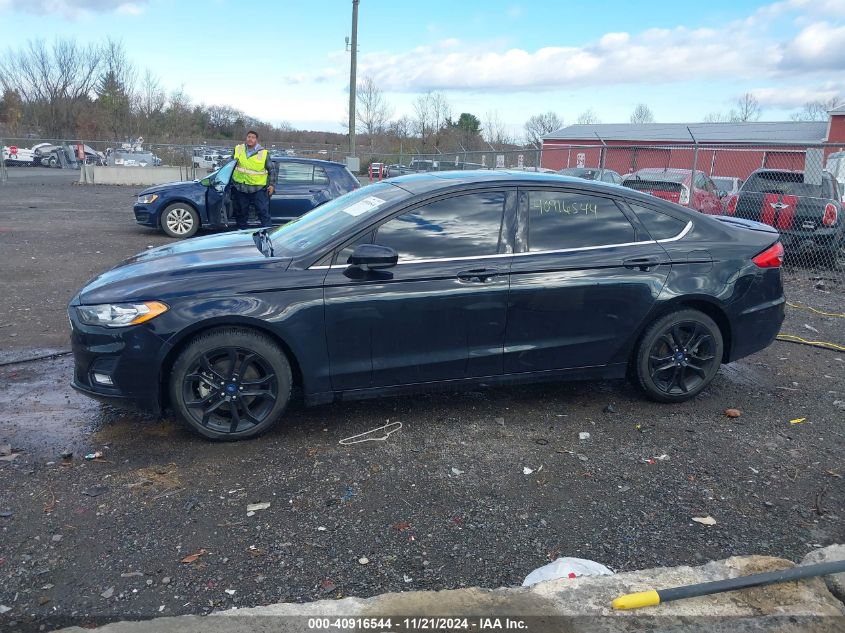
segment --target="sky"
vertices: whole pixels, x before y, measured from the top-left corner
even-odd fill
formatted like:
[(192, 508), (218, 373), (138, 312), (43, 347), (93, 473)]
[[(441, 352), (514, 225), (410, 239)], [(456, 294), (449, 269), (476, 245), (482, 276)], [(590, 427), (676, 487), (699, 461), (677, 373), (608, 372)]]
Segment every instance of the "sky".
[[(395, 0), (359, 0), (358, 77), (371, 76), (393, 109), (393, 118), (413, 114), (413, 100), (428, 90), (443, 91), (455, 116), (467, 111), (485, 121), (490, 112), (520, 138), (524, 122), (532, 115), (553, 111), (569, 125), (588, 107), (605, 123), (627, 122), (636, 104), (647, 103), (658, 122), (695, 122), (712, 112), (727, 112), (737, 97), (751, 91), (762, 104), (762, 120), (785, 120), (807, 101), (845, 95), (845, 0), (700, 0), (695, 2), (603, 0), (428, 0), (420, 3)], [(350, 56), (344, 41), (351, 33), (352, 0), (0, 0), (0, 54), (34, 39), (74, 38), (83, 42), (98, 42), (108, 37), (121, 42), (138, 70), (151, 69), (168, 91), (182, 89), (197, 103), (230, 105), (271, 123), (289, 122), (298, 129), (342, 131), (348, 102)]]

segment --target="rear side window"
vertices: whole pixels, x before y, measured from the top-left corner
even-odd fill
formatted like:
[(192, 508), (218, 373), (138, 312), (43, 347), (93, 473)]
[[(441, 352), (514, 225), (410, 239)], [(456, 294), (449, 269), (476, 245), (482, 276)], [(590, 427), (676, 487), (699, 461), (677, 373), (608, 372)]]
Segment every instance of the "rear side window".
[(630, 243), (635, 241), (634, 228), (613, 200), (585, 193), (551, 191), (547, 190), (527, 190), (520, 198), (520, 203), (528, 205), (528, 238), (530, 251), (544, 251)]
[(639, 220), (645, 227), (652, 239), (657, 240), (669, 239), (675, 237), (682, 232), (685, 227), (687, 222), (678, 219), (650, 208), (629, 202), (629, 207), (632, 209)]
[(277, 183), (282, 184), (328, 184), (328, 176), (323, 168), (306, 163), (298, 163), (294, 162), (280, 161)]
[(392, 248), (398, 252), (400, 262), (424, 259), (447, 259), (461, 257), (471, 257), (498, 254), (500, 247), (500, 237), (504, 210), (505, 194), (497, 192), (454, 196), (417, 207), (387, 221), (378, 229), (375, 243)]

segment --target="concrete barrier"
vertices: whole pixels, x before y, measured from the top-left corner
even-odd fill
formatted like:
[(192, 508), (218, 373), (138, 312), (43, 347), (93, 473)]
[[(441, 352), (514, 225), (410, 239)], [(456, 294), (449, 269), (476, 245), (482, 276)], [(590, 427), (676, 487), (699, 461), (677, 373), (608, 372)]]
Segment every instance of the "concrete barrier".
[(179, 181), (190, 180), (201, 176), (195, 169), (188, 167), (133, 167), (111, 166), (86, 166), (80, 170), (80, 184), (149, 186)]
[[(697, 567), (658, 568), (606, 576), (568, 578), (546, 581), (529, 587), (490, 589), (473, 588), (385, 594), (365, 599), (350, 597), (305, 603), (287, 603), (215, 612), (208, 616), (165, 617), (154, 620), (112, 623), (93, 630), (100, 633), (254, 633), (258, 631), (278, 631), (302, 633), (368, 628), (364, 621), (391, 619), (391, 623), (369, 627), (376, 631), (425, 629), (459, 631), (504, 630), (513, 629), (515, 633), (626, 633), (663, 631), (677, 633), (831, 633), (845, 631), (845, 606), (833, 595), (820, 577), (674, 601), (633, 611), (613, 611), (611, 601), (621, 595), (637, 591), (669, 588), (785, 569), (794, 565), (788, 560), (764, 556), (748, 556), (716, 561)], [(840, 559), (841, 544), (813, 552), (812, 563)], [(62, 629), (62, 633), (93, 633), (89, 628), (74, 627)], [(431, 623), (440, 618), (468, 621), (452, 625)], [(78, 615), (81, 620), (94, 622), (92, 615)]]

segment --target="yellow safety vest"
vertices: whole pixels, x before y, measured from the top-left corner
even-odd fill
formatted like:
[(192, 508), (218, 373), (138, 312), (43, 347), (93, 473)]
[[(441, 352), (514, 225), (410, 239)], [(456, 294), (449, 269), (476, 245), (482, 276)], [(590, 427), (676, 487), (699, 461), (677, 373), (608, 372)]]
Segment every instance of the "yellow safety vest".
[(246, 155), (246, 148), (244, 144), (240, 144), (235, 147), (234, 157), (237, 161), (237, 165), (234, 170), (233, 177), (234, 182), (246, 185), (255, 186), (266, 186), (268, 181), (268, 173), (265, 166), (268, 151), (263, 149), (249, 157)]

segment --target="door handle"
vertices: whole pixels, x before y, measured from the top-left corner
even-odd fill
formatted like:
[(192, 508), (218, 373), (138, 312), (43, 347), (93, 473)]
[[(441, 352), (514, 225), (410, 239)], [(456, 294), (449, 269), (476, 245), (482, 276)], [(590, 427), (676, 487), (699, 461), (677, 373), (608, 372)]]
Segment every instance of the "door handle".
[(457, 277), (459, 280), (477, 283), (483, 283), (498, 275), (499, 273), (498, 269), (494, 268), (489, 268), (485, 269), (474, 269), (461, 271), (457, 273)]
[(623, 264), (626, 268), (631, 269), (639, 268), (642, 271), (647, 271), (651, 268), (659, 265), (661, 262), (660, 258), (655, 256), (647, 256), (643, 257), (630, 258), (623, 260)]

